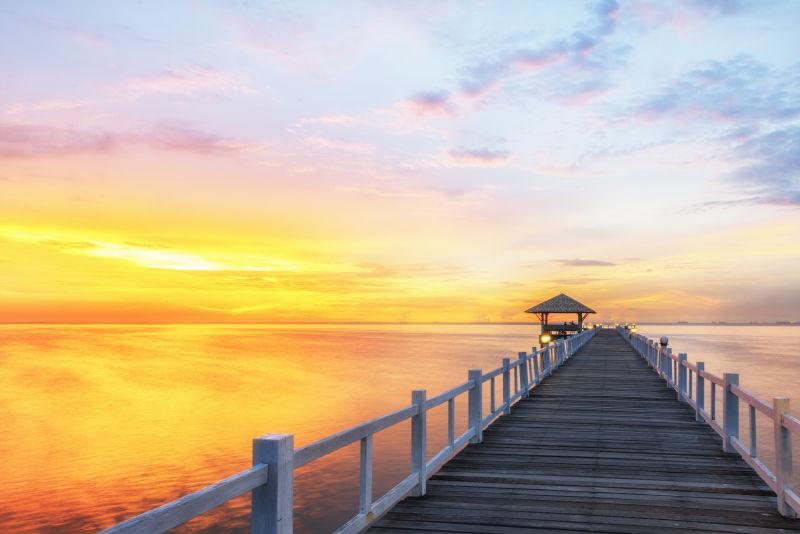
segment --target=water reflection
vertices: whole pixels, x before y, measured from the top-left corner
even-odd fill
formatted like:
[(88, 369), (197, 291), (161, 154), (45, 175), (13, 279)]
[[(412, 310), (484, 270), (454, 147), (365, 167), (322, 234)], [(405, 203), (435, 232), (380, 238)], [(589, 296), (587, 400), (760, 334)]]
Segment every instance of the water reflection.
[[(0, 530), (93, 532), (248, 467), (251, 438), (266, 433), (294, 433), (297, 446), (409, 404), (411, 388), (424, 388), (434, 395), (465, 380), (467, 368), (497, 368), (502, 356), (515, 357), (516, 351), (529, 349), (535, 328), (522, 326), (423, 325), (337, 326), (4, 326), (0, 327), (0, 409), (4, 422), (0, 430), (0, 480)], [(347, 520), (357, 509), (358, 448), (356, 444), (302, 468), (296, 474), (297, 529), (302, 532), (328, 531)], [(377, 497), (409, 473), (408, 422), (379, 433), (375, 439), (375, 493)], [(242, 497), (184, 526), (183, 531), (213, 530), (221, 524), (228, 530), (248, 531), (249, 497)], [(440, 410), (429, 416), (429, 449), (432, 456), (446, 440), (446, 413)], [(458, 429), (466, 428), (464, 398), (457, 405)]]
[[(294, 433), (297, 447), (410, 403), (410, 390), (425, 387), (431, 396), (464, 381), (469, 368), (493, 369), (520, 350), (529, 350), (537, 332), (534, 326), (438, 325), (312, 326), (32, 326), (0, 325), (0, 456), (0, 531), (92, 532), (209, 484), (249, 466), (251, 438), (266, 433)], [(650, 336), (668, 335), (675, 350), (688, 353), (691, 361), (703, 360), (711, 372), (740, 371), (743, 386), (767, 400), (779, 394), (794, 397), (798, 413), (800, 380), (799, 327), (699, 327), (695, 326), (641, 326), (640, 331)], [(296, 525), (299, 532), (325, 532), (343, 523), (357, 511), (358, 444), (353, 445), (296, 471)], [(408, 421), (375, 435), (375, 497), (381, 495), (410, 472)], [(249, 497), (244, 495), (178, 529), (185, 532), (249, 531)], [(446, 442), (446, 405), (429, 414), (429, 458)], [(759, 445), (769, 461), (771, 426), (759, 420)], [(462, 396), (456, 404), (457, 433), (466, 429), (466, 399)], [(746, 411), (742, 409), (742, 430), (746, 442)]]

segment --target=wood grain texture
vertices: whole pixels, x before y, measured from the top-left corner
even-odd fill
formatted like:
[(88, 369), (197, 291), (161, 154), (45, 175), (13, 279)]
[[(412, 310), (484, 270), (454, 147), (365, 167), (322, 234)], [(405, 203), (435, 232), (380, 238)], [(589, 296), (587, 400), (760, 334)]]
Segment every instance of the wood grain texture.
[(800, 532), (800, 520), (783, 518), (777, 513), (775, 494), (737, 454), (722, 453), (722, 439), (704, 423), (696, 421), (692, 407), (677, 401), (674, 393), (616, 332), (605, 329), (514, 407), (511, 413), (484, 430), (482, 443), (472, 443), (444, 465), (428, 482), (426, 497), (407, 497), (373, 525), (369, 532), (476, 532), (485, 533), (560, 532), (654, 533), (659, 532), (726, 532), (757, 533)]

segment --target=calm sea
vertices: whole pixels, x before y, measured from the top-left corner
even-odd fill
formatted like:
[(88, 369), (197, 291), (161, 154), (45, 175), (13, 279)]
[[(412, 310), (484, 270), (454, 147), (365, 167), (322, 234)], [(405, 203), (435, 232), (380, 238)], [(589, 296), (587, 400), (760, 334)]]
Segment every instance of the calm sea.
[[(251, 438), (268, 433), (293, 433), (296, 447), (408, 404), (411, 389), (423, 388), (430, 396), (465, 381), (468, 368), (494, 369), (505, 358), (532, 347), (538, 327), (514, 325), (269, 325), (249, 326), (197, 325), (146, 326), (118, 325), (0, 325), (0, 532), (94, 532), (250, 466)], [(651, 336), (668, 335), (675, 350), (688, 353), (691, 361), (703, 360), (711, 372), (740, 371), (742, 385), (767, 400), (778, 395), (791, 396), (800, 406), (800, 327), (642, 326), (640, 331)], [(344, 522), (357, 511), (358, 448), (356, 444), (296, 471), (296, 528), (301, 532), (327, 532)], [(407, 422), (377, 435), (375, 441), (375, 493), (377, 497), (409, 473)], [(192, 521), (180, 530), (190, 532), (226, 530), (248, 532), (248, 495)], [(446, 441), (446, 404), (429, 415), (429, 453), (436, 453)], [(456, 406), (459, 430), (465, 428), (464, 400)], [(770, 436), (766, 426), (758, 440)]]

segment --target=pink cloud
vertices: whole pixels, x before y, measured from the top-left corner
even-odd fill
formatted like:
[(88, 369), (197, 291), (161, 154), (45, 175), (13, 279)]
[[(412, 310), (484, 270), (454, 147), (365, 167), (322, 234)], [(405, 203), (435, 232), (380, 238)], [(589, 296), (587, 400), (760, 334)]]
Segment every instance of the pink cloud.
[(497, 165), (507, 160), (510, 156), (509, 152), (501, 150), (494, 150), (486, 148), (480, 148), (478, 149), (456, 149), (450, 150), (448, 154), (453, 161), (461, 165), (477, 165), (486, 166)]
[(39, 125), (17, 124), (0, 124), (0, 158), (23, 158), (50, 155), (63, 155), (81, 152), (96, 152), (112, 150), (119, 140), (113, 135), (105, 133), (88, 133), (62, 128)]
[(26, 103), (18, 102), (8, 106), (2, 111), (8, 115), (15, 115), (27, 113), (42, 112), (65, 111), (74, 111), (86, 107), (88, 103), (83, 100), (69, 100), (49, 99), (39, 101)]
[(130, 77), (115, 85), (110, 88), (113, 92), (120, 92), (135, 97), (152, 94), (184, 96), (202, 94), (240, 93), (253, 94), (257, 91), (232, 74), (209, 67), (195, 66), (188, 66), (179, 68), (165, 70), (155, 73)]
[(449, 93), (444, 91), (438, 92), (430, 91), (419, 93), (410, 98), (407, 102), (412, 112), (418, 116), (437, 115), (450, 115), (453, 111)]
[(131, 138), (152, 147), (172, 150), (185, 151), (204, 154), (235, 152), (248, 147), (250, 144), (238, 142), (205, 132), (179, 127), (160, 127), (144, 134)]
[(163, 126), (140, 132), (95, 132), (45, 125), (19, 124), (0, 124), (0, 159), (64, 156), (85, 153), (107, 152), (125, 145), (142, 145), (157, 149), (192, 152), (202, 154), (236, 152), (251, 146), (247, 144), (223, 138), (213, 134), (182, 127)]

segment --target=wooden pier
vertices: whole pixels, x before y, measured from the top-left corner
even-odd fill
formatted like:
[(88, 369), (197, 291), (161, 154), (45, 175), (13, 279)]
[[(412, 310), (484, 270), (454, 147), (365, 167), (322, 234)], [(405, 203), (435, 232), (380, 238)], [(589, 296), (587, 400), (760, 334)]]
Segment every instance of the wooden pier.
[[(673, 532), (725, 532), (754, 533), (800, 532), (800, 520), (790, 518), (800, 512), (800, 499), (792, 488), (791, 435), (800, 436), (800, 420), (788, 414), (788, 399), (774, 399), (771, 406), (740, 387), (737, 374), (712, 375), (703, 365), (639, 335), (622, 330), (588, 330), (509, 360), (493, 371), (469, 370), (466, 382), (430, 398), (424, 390), (413, 391), (411, 405), (295, 450), (291, 435), (266, 435), (253, 441), (253, 467), (206, 488), (124, 522), (107, 531), (116, 534), (164, 532), (236, 496), (252, 491), (252, 533), (292, 533), (293, 470), (353, 443), (361, 442), (359, 513), (335, 532), (459, 532), (463, 533), (572, 532), (642, 533)], [(411, 421), (411, 473), (387, 493), (374, 499), (372, 488), (372, 435), (407, 420)], [(426, 412), (446, 403), (448, 407), (448, 444), (433, 455), (426, 450)], [(773, 420), (776, 463), (773, 472), (757, 456), (756, 413)], [(459, 394), (468, 396), (468, 427), (460, 436), (455, 433), (454, 400)], [(739, 440), (739, 402), (749, 409), (749, 446)], [(722, 420), (717, 419), (716, 398), (722, 403)]]
[(724, 454), (721, 439), (708, 425), (696, 421), (695, 409), (676, 400), (676, 395), (616, 331), (604, 330), (503, 418), (483, 432), (483, 443), (470, 445), (443, 466), (429, 481), (425, 497), (409, 497), (397, 505), (368, 531), (378, 533), (415, 532), (469, 532), (492, 533), (535, 532), (612, 532), (616, 533), (699, 532), (775, 532), (775, 528), (800, 532), (800, 521), (783, 518), (776, 510), (775, 494), (737, 454)]

